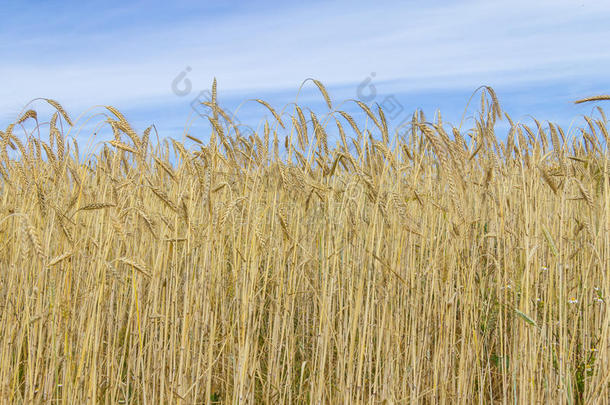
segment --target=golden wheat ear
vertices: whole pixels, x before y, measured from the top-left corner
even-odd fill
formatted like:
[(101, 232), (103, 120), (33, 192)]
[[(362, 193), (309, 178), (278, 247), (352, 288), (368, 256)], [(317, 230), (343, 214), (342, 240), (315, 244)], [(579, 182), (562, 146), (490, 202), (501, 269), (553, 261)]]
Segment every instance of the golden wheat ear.
[(596, 96), (580, 99), (575, 101), (574, 104), (579, 104), (587, 102), (596, 101), (606, 101), (610, 100), (610, 95), (598, 95), (600, 96)]

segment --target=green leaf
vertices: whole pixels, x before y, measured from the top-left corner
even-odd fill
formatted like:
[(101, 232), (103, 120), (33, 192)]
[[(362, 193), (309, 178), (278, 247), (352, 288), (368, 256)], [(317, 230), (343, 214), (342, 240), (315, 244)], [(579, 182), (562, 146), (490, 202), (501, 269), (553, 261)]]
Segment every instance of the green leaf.
[(533, 326), (537, 327), (537, 325), (535, 321), (527, 315), (521, 311), (517, 309), (515, 309), (515, 313), (529, 324)]
[(552, 252), (556, 257), (560, 255), (557, 249), (554, 241), (547, 228), (543, 224), (542, 228), (545, 238)]

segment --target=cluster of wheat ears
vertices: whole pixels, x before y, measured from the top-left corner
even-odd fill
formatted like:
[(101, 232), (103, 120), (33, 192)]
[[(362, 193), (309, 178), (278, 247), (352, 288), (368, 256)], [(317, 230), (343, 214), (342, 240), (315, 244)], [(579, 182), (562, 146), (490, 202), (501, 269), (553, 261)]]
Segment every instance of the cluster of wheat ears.
[[(481, 105), (468, 132), (442, 123), (439, 114), (431, 123), (418, 111), (405, 131), (390, 132), (383, 111), (359, 103), (364, 119), (360, 123), (344, 111), (335, 111), (323, 86), (315, 80), (331, 111), (323, 117), (293, 104), (278, 112), (260, 99), (272, 118), (258, 132), (237, 126), (216, 103), (215, 87), (209, 107), (210, 137), (207, 143), (190, 134), (187, 141), (151, 142), (151, 127), (139, 135), (117, 109), (106, 106), (103, 123), (113, 130), (115, 138), (87, 155), (70, 134), (76, 127), (58, 102), (47, 100), (56, 110), (49, 123), (39, 123), (36, 111), (30, 109), (0, 134), (0, 398), (3, 403), (385, 403), (610, 403), (610, 165), (606, 119), (601, 108), (586, 118), (586, 126), (567, 132), (552, 123), (521, 124), (502, 113), (493, 89), (481, 89)], [(505, 140), (495, 135), (496, 120), (511, 124)], [(330, 132), (337, 133), (336, 147), (327, 145)], [(49, 127), (48, 142), (39, 134)]]

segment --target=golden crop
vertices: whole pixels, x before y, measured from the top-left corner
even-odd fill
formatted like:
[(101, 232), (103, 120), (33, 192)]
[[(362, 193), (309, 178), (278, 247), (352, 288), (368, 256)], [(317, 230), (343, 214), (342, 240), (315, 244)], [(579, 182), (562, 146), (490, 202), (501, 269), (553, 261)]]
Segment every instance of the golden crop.
[[(406, 134), (390, 133), (384, 114), (360, 103), (367, 121), (359, 123), (346, 112), (333, 110), (322, 118), (293, 105), (294, 111), (277, 111), (261, 100), (274, 116), (259, 134), (236, 127), (215, 102), (211, 103), (209, 144), (189, 133), (190, 147), (176, 141), (150, 142), (151, 128), (139, 135), (120, 112), (108, 106), (105, 120), (114, 132), (114, 139), (84, 158), (70, 133), (75, 126), (58, 103), (48, 100), (57, 110), (48, 125), (48, 141), (20, 130), (26, 121), (39, 122), (37, 113), (31, 109), (0, 134), (0, 399), (2, 403), (389, 403), (610, 403), (610, 173), (606, 116), (586, 118), (588, 126), (566, 133), (557, 125), (529, 127), (504, 116), (492, 90), (487, 88), (472, 130), (448, 129), (438, 116), (433, 123), (416, 112)], [(494, 135), (498, 118), (506, 118), (513, 129), (505, 140)], [(340, 135), (336, 147), (327, 143), (331, 128)], [(330, 98), (320, 83), (316, 82), (330, 108)]]

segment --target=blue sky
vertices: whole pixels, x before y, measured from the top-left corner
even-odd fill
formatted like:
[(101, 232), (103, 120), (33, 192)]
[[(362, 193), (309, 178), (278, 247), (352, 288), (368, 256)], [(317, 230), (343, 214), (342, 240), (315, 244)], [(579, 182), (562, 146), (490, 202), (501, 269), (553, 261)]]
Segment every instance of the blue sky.
[[(57, 3), (48, 1), (4, 2), (0, 39), (0, 127), (6, 127), (34, 97), (50, 97), (62, 103), (74, 118), (83, 113), (86, 117), (101, 111), (96, 105), (109, 104), (121, 109), (139, 131), (154, 123), (161, 137), (181, 138), (187, 126), (192, 134), (206, 138), (204, 122), (192, 111), (191, 102), (217, 78), (220, 104), (233, 113), (244, 100), (261, 97), (278, 109), (295, 100), (300, 83), (311, 77), (321, 80), (328, 88), (335, 105), (363, 94), (370, 95), (371, 87), (358, 88), (367, 78), (377, 94), (365, 101), (395, 106), (394, 126), (420, 107), (430, 116), (439, 108), (446, 120), (458, 124), (471, 93), (482, 84), (496, 88), (502, 106), (515, 120), (528, 121), (527, 114), (567, 126), (581, 124), (581, 115), (591, 113), (592, 105), (572, 105), (575, 98), (610, 93), (610, 24), (610, 3), (585, 0), (519, 1), (362, 2), (319, 1), (296, 3), (263, 1), (181, 2), (174, 4), (159, 1), (84, 3), (72, 1)], [(239, 120), (254, 125), (269, 114), (257, 103), (247, 102), (238, 110)], [(299, 102), (323, 113), (325, 104), (310, 82), (299, 95)], [(176, 95), (171, 84), (183, 71), (190, 84), (190, 93), (181, 79), (178, 87), (188, 94)], [(44, 115), (46, 109), (39, 103), (33, 104)], [(79, 136), (89, 136), (86, 129)], [(88, 123), (101, 121), (99, 116)], [(476, 109), (476, 101), (468, 113)]]

